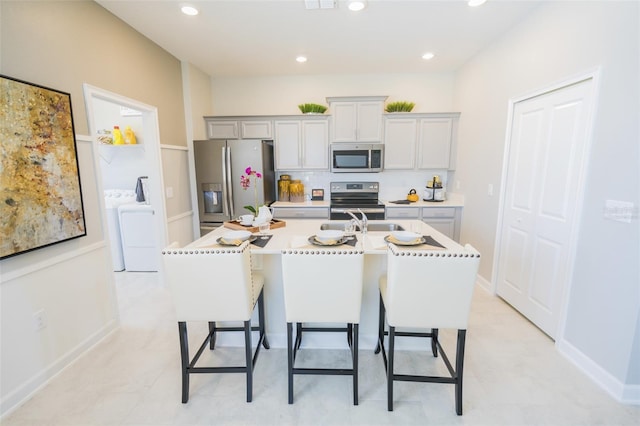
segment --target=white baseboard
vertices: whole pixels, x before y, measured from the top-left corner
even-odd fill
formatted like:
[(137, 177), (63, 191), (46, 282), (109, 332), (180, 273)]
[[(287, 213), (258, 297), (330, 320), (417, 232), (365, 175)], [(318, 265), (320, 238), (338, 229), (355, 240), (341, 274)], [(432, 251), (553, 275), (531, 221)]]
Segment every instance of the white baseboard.
[(59, 358), (30, 379), (4, 397), (0, 402), (0, 420), (7, 416), (26, 402), (35, 394), (61, 373), (71, 366), (93, 347), (99, 343), (116, 329), (118, 325), (118, 320), (112, 320), (103, 327), (94, 333), (70, 351)]
[(640, 385), (629, 385), (622, 383), (588, 357), (577, 348), (565, 340), (559, 340), (556, 344), (558, 351), (586, 375), (616, 400), (621, 403), (627, 404), (640, 405)]
[(476, 278), (476, 284), (488, 292), (494, 295), (491, 282), (487, 280), (483, 277), (478, 274)]

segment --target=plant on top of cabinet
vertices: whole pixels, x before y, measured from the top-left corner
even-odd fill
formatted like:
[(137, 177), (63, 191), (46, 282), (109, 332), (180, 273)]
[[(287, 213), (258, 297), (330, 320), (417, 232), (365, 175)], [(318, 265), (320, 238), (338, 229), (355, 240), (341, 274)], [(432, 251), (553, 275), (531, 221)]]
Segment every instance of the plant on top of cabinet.
[(327, 109), (327, 107), (322, 105), (311, 103), (304, 103), (306, 104), (302, 104), (298, 105), (298, 107), (303, 114), (324, 114)]
[(397, 102), (392, 102), (387, 104), (385, 110), (385, 111), (389, 113), (396, 112), (411, 112), (413, 109), (416, 103), (404, 101), (395, 101)]

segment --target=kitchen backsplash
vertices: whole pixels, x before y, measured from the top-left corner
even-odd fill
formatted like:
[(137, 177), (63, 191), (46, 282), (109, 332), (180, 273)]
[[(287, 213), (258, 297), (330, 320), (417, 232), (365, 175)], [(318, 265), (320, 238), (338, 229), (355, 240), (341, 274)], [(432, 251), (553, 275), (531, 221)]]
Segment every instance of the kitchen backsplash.
[(324, 189), (325, 193), (325, 200), (329, 200), (330, 188), (330, 183), (340, 181), (368, 181), (380, 183), (380, 193), (379, 198), (383, 200), (393, 200), (405, 198), (410, 189), (414, 188), (421, 198), (423, 190), (426, 186), (427, 181), (432, 179), (434, 174), (440, 175), (444, 186), (449, 192), (454, 189), (447, 186), (448, 178), (448, 173), (453, 173), (446, 170), (435, 170), (410, 171), (404, 170), (386, 170), (380, 173), (331, 173), (327, 171), (276, 171), (276, 178), (279, 178), (280, 174), (289, 174), (292, 179), (300, 179), (304, 183), (305, 189), (305, 193), (310, 199), (311, 189), (318, 188)]

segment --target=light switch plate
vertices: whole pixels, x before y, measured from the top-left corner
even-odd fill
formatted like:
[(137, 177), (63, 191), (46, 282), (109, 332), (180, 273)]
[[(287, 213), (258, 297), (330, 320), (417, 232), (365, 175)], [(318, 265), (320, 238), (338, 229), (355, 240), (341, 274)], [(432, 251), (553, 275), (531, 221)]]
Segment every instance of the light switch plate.
[(604, 213), (604, 217), (607, 219), (613, 220), (625, 223), (631, 223), (634, 211), (634, 203), (630, 202), (614, 200), (606, 200), (605, 203)]

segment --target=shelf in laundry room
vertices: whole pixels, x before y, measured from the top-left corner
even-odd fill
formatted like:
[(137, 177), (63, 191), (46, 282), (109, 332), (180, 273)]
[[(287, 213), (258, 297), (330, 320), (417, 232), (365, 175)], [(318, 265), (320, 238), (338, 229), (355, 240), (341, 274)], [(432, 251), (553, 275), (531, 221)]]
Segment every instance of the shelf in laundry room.
[(145, 149), (143, 144), (133, 144), (131, 145), (127, 144), (119, 145), (103, 144), (99, 144), (99, 154), (102, 159), (109, 164), (110, 164), (115, 156), (124, 153), (129, 153), (133, 151), (144, 151)]

